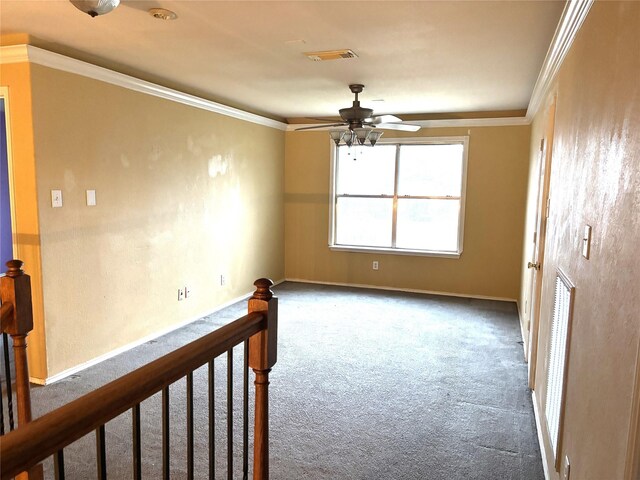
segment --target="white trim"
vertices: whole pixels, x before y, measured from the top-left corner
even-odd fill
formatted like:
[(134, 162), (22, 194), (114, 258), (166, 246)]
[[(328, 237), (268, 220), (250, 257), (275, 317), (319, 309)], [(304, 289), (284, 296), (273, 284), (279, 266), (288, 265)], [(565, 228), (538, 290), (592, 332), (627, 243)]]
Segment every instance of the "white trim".
[(363, 246), (333, 245), (329, 244), (328, 246), (330, 250), (335, 251), (362, 253), (371, 253), (397, 255), (414, 256), (421, 256), (443, 258), (451, 258), (456, 259), (460, 258), (462, 253), (419, 250), (404, 249), (396, 248), (370, 247)]
[(10, 46), (4, 46), (0, 47), (0, 65), (6, 64), (21, 63), (28, 62), (29, 60), (28, 54), (27, 45), (14, 45)]
[(10, 113), (9, 88), (6, 86), (0, 86), (0, 98), (4, 100), (5, 134), (7, 161), (8, 187), (9, 193), (9, 206), (11, 227), (12, 247), (13, 258), (21, 258), (18, 252), (17, 231), (15, 208), (15, 186), (13, 162), (12, 143), (12, 137)]
[(286, 278), (285, 281), (288, 282), (304, 283), (324, 285), (370, 289), (424, 294), (442, 296), (487, 300), (511, 302), (516, 302), (516, 299), (510, 298), (458, 293), (426, 290), (373, 285), (369, 284), (359, 284), (339, 282), (333, 282), (304, 279), (294, 278)]
[[(407, 145), (444, 145), (459, 144), (463, 146), (461, 181), (460, 207), (458, 219), (457, 251), (444, 251), (400, 248), (350, 245), (336, 243), (336, 196), (338, 148), (334, 141), (330, 141), (330, 164), (329, 233), (328, 246), (330, 250), (361, 253), (372, 253), (396, 255), (422, 256), (459, 259), (463, 252), (465, 213), (468, 164), (469, 135), (460, 136), (438, 136), (387, 138), (378, 140), (377, 145), (396, 145), (396, 156), (395, 171), (397, 176), (398, 162), (398, 148)], [(397, 198), (397, 182), (394, 186), (394, 212)], [(396, 217), (394, 213), (393, 224), (395, 230)], [(392, 244), (396, 242), (394, 237)]]
[(24, 62), (28, 61), (43, 66), (94, 79), (142, 93), (245, 121), (285, 131), (287, 124), (278, 121), (188, 94), (82, 61), (29, 45), (17, 45), (19, 46), (0, 47), (0, 64)]
[(626, 456), (626, 460), (624, 480), (636, 480), (640, 479), (640, 338), (638, 344), (638, 348), (636, 356), (636, 362), (635, 377), (632, 401), (632, 406)]
[(536, 426), (537, 434), (543, 467), (544, 475), (546, 480), (550, 480), (549, 473), (547, 463), (547, 456), (543, 438), (541, 428), (540, 416), (538, 410), (535, 391), (531, 391), (532, 401)]
[[(211, 315), (221, 310), (250, 297), (254, 293), (252, 291), (221, 304), (209, 312), (168, 327), (144, 337), (85, 362), (44, 379), (34, 377), (30, 377), (29, 382), (40, 385), (49, 385), (79, 372), (132, 349), (186, 326), (209, 315)], [(286, 281), (282, 279), (274, 283), (274, 287)]]
[(526, 118), (532, 121), (542, 104), (554, 80), (556, 75), (592, 5), (595, 0), (570, 0), (567, 1), (545, 59), (532, 93), (527, 111)]
[(527, 342), (525, 336), (525, 332), (523, 322), (523, 314), (521, 310), (519, 301), (516, 301), (517, 308), (520, 328), (521, 336), (523, 344), (523, 348), (524, 356), (525, 363), (528, 363), (527, 350)]
[[(497, 118), (481, 118), (459, 119), (420, 120), (407, 120), (406, 123), (423, 127), (430, 128), (463, 127), (482, 127), (505, 126), (512, 126), (529, 125), (532, 120), (528, 117), (499, 117)], [(295, 131), (300, 128), (315, 126), (319, 124), (288, 124), (285, 131)], [(306, 131), (326, 131), (335, 129), (341, 127), (320, 127), (316, 129)], [(380, 139), (380, 142), (384, 139)]]

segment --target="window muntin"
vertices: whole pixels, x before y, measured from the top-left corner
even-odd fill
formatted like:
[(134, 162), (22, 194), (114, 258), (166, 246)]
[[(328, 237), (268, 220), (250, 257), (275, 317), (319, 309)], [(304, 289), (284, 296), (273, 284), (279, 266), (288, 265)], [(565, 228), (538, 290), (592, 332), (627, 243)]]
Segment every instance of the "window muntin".
[(466, 164), (468, 137), (448, 137), (444, 138), (404, 139), (368, 147), (334, 147), (334, 161), (332, 175), (332, 191), (330, 247), (334, 249), (390, 253), (449, 256), (458, 257), (462, 250)]

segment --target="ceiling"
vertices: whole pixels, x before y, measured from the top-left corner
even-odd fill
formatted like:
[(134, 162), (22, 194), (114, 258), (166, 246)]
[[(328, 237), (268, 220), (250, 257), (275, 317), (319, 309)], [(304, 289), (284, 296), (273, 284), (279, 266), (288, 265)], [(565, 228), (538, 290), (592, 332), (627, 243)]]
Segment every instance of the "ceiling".
[[(304, 1), (155, 1), (121, 0), (121, 5), (109, 14), (93, 18), (79, 11), (68, 0), (0, 0), (0, 31), (6, 44), (29, 35), (31, 44), (225, 104), (278, 119), (337, 115), (337, 109), (349, 106), (353, 98), (347, 87), (351, 83), (364, 83), (365, 91), (359, 96), (363, 105), (374, 109), (376, 114), (429, 114), (447, 112), (476, 112), (526, 109), (539, 72), (564, 6), (564, 1)], [(359, 58), (315, 62), (308, 59), (302, 52), (351, 48)], [(156, 20), (146, 12), (155, 6), (173, 10), (179, 17), (173, 21)]]

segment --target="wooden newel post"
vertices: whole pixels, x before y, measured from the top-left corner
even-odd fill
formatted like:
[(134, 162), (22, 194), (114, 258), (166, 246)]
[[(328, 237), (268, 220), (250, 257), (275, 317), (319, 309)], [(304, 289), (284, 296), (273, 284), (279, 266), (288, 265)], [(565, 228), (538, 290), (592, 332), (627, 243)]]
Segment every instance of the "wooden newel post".
[[(33, 321), (30, 277), (22, 271), (23, 262), (15, 259), (6, 263), (8, 268), (6, 274), (0, 277), (0, 298), (3, 305), (11, 305), (11, 315), (6, 323), (3, 323), (3, 330), (12, 337), (13, 344), (16, 376), (15, 381), (18, 422), (18, 427), (23, 426), (32, 420), (29, 378), (26, 347), (27, 347), (26, 337), (33, 328)], [(27, 472), (22, 472), (16, 476), (16, 480), (34, 480), (43, 478), (43, 468), (40, 463)]]
[(262, 312), (266, 314), (266, 329), (249, 338), (249, 365), (255, 373), (255, 419), (254, 442), (254, 461), (253, 480), (269, 480), (269, 433), (268, 396), (269, 374), (277, 359), (277, 299), (269, 288), (274, 284), (270, 279), (262, 278), (255, 281), (256, 290), (249, 300), (248, 308), (249, 312)]
[(12, 312), (13, 316), (6, 326), (6, 332), (12, 336), (15, 359), (16, 381), (16, 392), (18, 419), (18, 425), (22, 426), (31, 421), (31, 407), (26, 349), (26, 337), (33, 328), (33, 324), (30, 277), (23, 272), (22, 268), (23, 262), (19, 260), (11, 260), (6, 263), (8, 268), (6, 275), (0, 278), (0, 297), (3, 304), (7, 303), (13, 306)]

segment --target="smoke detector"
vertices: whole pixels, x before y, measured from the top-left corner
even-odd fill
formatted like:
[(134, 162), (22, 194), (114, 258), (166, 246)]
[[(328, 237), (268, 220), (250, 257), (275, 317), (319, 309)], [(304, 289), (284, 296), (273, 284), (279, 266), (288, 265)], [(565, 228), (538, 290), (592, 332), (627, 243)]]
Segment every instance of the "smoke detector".
[(153, 8), (148, 10), (148, 13), (152, 16), (157, 19), (164, 20), (173, 20), (177, 19), (177, 15), (175, 12), (162, 8)]
[(304, 54), (310, 59), (314, 61), (323, 61), (340, 59), (359, 58), (352, 50), (348, 49), (344, 49), (342, 50), (319, 51), (317, 52), (305, 52)]

